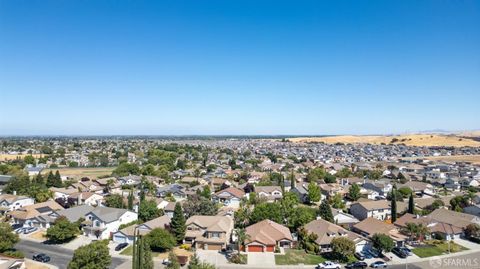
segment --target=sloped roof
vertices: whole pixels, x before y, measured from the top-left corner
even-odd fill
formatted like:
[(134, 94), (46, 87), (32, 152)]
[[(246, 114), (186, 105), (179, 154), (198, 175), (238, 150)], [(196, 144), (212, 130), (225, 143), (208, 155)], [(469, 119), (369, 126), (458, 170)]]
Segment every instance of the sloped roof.
[(221, 194), (222, 193), (227, 192), (234, 196), (238, 198), (242, 198), (245, 194), (246, 193), (242, 190), (234, 187), (230, 187), (223, 190), (221, 190), (214, 194), (217, 196)]
[(186, 222), (186, 225), (194, 224), (208, 231), (221, 232), (228, 232), (233, 229), (233, 219), (227, 216), (213, 216), (193, 215), (195, 216), (191, 216)]
[(290, 230), (286, 227), (273, 221), (267, 219), (257, 223), (249, 226), (246, 228), (246, 232), (249, 236), (249, 237), (246, 243), (253, 242), (255, 241), (263, 244), (268, 245), (276, 244), (277, 241), (284, 239), (288, 240), (293, 241), (293, 239), (291, 235)]
[(315, 241), (318, 245), (330, 244), (334, 238), (342, 237), (346, 237), (355, 242), (358, 242), (365, 238), (359, 235), (347, 230), (342, 227), (322, 219), (318, 219), (308, 223), (304, 226), (305, 230), (309, 233), (317, 234), (317, 238)]
[(118, 220), (119, 218), (129, 210), (125, 209), (121, 209), (108, 207), (98, 207), (93, 210), (90, 212), (102, 220), (108, 223)]

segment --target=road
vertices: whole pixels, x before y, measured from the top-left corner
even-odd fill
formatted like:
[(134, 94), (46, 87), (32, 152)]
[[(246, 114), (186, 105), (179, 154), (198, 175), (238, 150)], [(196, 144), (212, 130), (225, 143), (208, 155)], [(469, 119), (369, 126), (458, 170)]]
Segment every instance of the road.
[[(44, 253), (51, 257), (49, 264), (56, 266), (60, 269), (66, 269), (68, 264), (72, 258), (73, 254), (72, 250), (67, 249), (53, 245), (49, 245), (32, 241), (22, 240), (14, 246), (15, 248), (23, 252), (27, 258), (32, 258), (33, 254)], [(115, 257), (112, 257), (112, 262), (110, 268), (114, 269), (127, 260)]]

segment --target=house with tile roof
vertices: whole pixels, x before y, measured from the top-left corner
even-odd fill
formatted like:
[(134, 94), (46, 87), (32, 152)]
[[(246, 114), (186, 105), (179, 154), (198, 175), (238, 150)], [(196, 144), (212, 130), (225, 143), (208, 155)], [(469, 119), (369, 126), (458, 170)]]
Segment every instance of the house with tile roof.
[(230, 242), (232, 233), (234, 226), (233, 219), (228, 216), (213, 216), (193, 215), (186, 222), (186, 226), (185, 243), (190, 244), (198, 249), (211, 250), (218, 250), (225, 249)]
[(356, 232), (364, 237), (371, 238), (375, 234), (379, 233), (380, 234), (384, 234), (390, 237), (395, 242), (397, 246), (403, 246), (405, 241), (408, 239), (407, 236), (403, 235), (398, 228), (394, 225), (380, 220), (372, 217), (369, 217), (356, 224), (352, 227), (352, 231)]
[(225, 189), (217, 192), (212, 195), (212, 200), (216, 202), (222, 203), (224, 205), (230, 207), (237, 208), (241, 205), (240, 204), (241, 199), (245, 196), (245, 192), (242, 190), (234, 187), (230, 187)]
[(355, 251), (359, 252), (370, 248), (370, 243), (368, 239), (360, 235), (345, 229), (345, 228), (322, 219), (318, 219), (308, 223), (303, 227), (308, 234), (313, 234), (317, 235), (317, 239), (315, 241), (319, 248), (320, 252), (325, 253), (332, 252), (331, 243), (334, 238), (344, 237), (352, 240), (355, 244)]
[(54, 221), (50, 214), (56, 211), (64, 209), (63, 207), (54, 201), (50, 200), (45, 202), (31, 205), (25, 206), (14, 211), (8, 212), (7, 215), (11, 217), (13, 224), (20, 224), (26, 227), (38, 227), (49, 228)]
[[(364, 201), (355, 203), (351, 205), (350, 209), (350, 213), (358, 219), (363, 220), (370, 217), (375, 218), (381, 220), (386, 220), (390, 218), (391, 214), (390, 201), (384, 200), (380, 200), (376, 201)], [(397, 213), (404, 212), (407, 208), (407, 204), (404, 202), (397, 201)]]
[(248, 237), (245, 243), (244, 249), (248, 252), (274, 252), (276, 247), (291, 248), (293, 243), (293, 239), (289, 229), (286, 227), (273, 221), (267, 219), (249, 226), (246, 229), (246, 233)]

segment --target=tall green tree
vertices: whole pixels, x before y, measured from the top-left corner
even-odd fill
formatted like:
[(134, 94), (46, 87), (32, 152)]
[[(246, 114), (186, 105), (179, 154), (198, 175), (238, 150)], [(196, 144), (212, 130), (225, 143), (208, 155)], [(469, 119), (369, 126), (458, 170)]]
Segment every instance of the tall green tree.
[(120, 208), (125, 208), (125, 206), (123, 198), (120, 194), (114, 194), (107, 196), (105, 199), (105, 203), (107, 207)]
[(414, 214), (415, 210), (415, 204), (413, 195), (413, 191), (410, 195), (409, 200), (408, 209), (408, 213), (413, 214)]
[(133, 203), (134, 199), (133, 190), (131, 191), (130, 192), (128, 196), (128, 204), (127, 208), (130, 210), (133, 210)]
[(393, 224), (397, 219), (397, 199), (396, 194), (397, 190), (396, 187), (394, 187), (391, 193), (391, 219)]
[(138, 213), (138, 217), (143, 221), (145, 222), (156, 218), (162, 215), (163, 215), (163, 211), (161, 209), (157, 208), (157, 203), (153, 200), (145, 200), (140, 202)]
[(47, 187), (54, 187), (56, 183), (55, 180), (55, 176), (51, 170), (47, 175), (47, 179), (46, 183)]
[(52, 242), (61, 243), (69, 241), (73, 239), (80, 234), (80, 231), (77, 223), (73, 223), (69, 221), (66, 217), (60, 215), (55, 221), (53, 225), (47, 229), (46, 233), (46, 237)]
[(332, 253), (337, 260), (346, 261), (348, 261), (349, 257), (353, 256), (355, 252), (355, 243), (350, 239), (346, 237), (337, 237), (332, 239), (331, 244), (332, 249)]
[(334, 217), (330, 206), (326, 199), (324, 200), (323, 200), (319, 208), (319, 214), (321, 218), (332, 223), (334, 223)]
[(307, 189), (308, 193), (308, 199), (310, 203), (315, 203), (321, 200), (321, 194), (320, 187), (313, 181), (311, 181), (308, 185)]
[(382, 253), (383, 252), (390, 252), (393, 248), (395, 245), (394, 241), (389, 236), (384, 234), (377, 233), (373, 235), (371, 241), (372, 239), (373, 246)]
[(73, 257), (68, 265), (68, 269), (107, 269), (110, 265), (112, 260), (109, 251), (108, 244), (108, 240), (102, 240), (100, 241), (95, 241), (87, 245), (82, 246), (78, 248), (74, 251)]
[(175, 206), (173, 216), (171, 222), (171, 229), (178, 243), (184, 242), (183, 241), (185, 236), (186, 228), (186, 222), (184, 214), (181, 206), (180, 203), (176, 203)]
[(59, 188), (63, 186), (63, 185), (62, 181), (61, 176), (58, 170), (56, 170), (54, 177), (54, 187), (55, 187)]
[(19, 241), (19, 237), (18, 234), (12, 232), (12, 228), (11, 228), (10, 224), (9, 224), (5, 222), (0, 222), (0, 253), (12, 249), (15, 244)]
[(348, 198), (353, 201), (357, 201), (360, 197), (360, 188), (358, 184), (355, 183), (350, 186), (348, 194)]

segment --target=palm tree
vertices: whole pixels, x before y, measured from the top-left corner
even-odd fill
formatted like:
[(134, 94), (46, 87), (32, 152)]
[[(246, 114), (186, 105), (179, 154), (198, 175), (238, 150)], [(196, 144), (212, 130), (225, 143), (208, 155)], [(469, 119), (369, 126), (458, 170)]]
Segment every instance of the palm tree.
[(237, 243), (238, 255), (240, 255), (240, 250), (241, 248), (250, 237), (246, 232), (245, 229), (241, 228), (237, 228), (236, 230), (235, 228), (235, 233), (237, 237)]
[(408, 234), (409, 236), (410, 241), (412, 241), (413, 237), (413, 236), (417, 234), (417, 230), (418, 228), (416, 224), (414, 223), (407, 223), (405, 229), (404, 227), (404, 232)]

